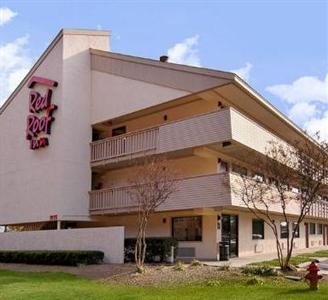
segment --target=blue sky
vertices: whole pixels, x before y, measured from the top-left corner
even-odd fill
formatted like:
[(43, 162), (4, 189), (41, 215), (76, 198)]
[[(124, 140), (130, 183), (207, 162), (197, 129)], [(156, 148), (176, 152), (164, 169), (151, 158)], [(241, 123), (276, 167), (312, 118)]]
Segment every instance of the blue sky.
[(291, 1), (161, 1), (8, 1), (0, 0), (0, 88), (0, 105), (61, 28), (77, 28), (112, 29), (112, 51), (157, 59), (162, 54), (170, 53), (171, 61), (230, 71), (234, 70), (274, 105), (295, 121), (300, 126), (311, 132), (321, 129), (321, 135), (328, 137), (328, 1)]

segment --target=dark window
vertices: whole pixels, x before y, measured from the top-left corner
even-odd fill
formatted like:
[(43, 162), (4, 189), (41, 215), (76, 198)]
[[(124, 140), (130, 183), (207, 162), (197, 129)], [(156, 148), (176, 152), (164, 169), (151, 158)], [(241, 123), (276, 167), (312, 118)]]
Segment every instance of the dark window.
[(126, 133), (126, 126), (122, 126), (120, 127), (119, 127), (112, 129), (112, 137), (124, 134)]
[(260, 239), (264, 239), (264, 221), (262, 220), (253, 219), (252, 222), (252, 238), (253, 240)]
[(224, 161), (220, 160), (219, 165), (219, 173), (221, 173), (228, 172), (229, 166), (228, 168), (228, 163)]
[(92, 141), (96, 141), (100, 139), (101, 136), (100, 132), (96, 129), (92, 128)]
[(283, 221), (283, 222), (280, 223), (280, 236), (282, 239), (287, 238), (288, 238), (288, 224), (289, 226), (288, 222)]
[(316, 224), (314, 223), (310, 223), (310, 234), (312, 235), (316, 234)]
[(255, 173), (253, 177), (253, 179), (259, 182), (264, 182), (264, 175), (260, 173)]
[(201, 215), (196, 217), (182, 217), (172, 218), (172, 233), (173, 237), (179, 241), (201, 241), (202, 239), (202, 219)]
[(323, 225), (321, 224), (317, 224), (317, 233), (318, 235), (323, 233)]
[(293, 231), (295, 231), (295, 235), (294, 236), (295, 238), (299, 238), (300, 236), (299, 225), (296, 224), (298, 223), (293, 222)]
[(235, 164), (232, 164), (232, 171), (241, 175), (247, 176), (247, 169), (243, 167), (239, 166)]

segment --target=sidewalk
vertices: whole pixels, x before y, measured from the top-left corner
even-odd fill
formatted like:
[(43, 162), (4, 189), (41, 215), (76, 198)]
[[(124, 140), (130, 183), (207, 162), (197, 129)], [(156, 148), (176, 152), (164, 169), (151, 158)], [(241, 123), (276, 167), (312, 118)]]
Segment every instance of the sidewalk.
[[(236, 267), (236, 268), (245, 266), (249, 264), (259, 262), (272, 260), (277, 258), (277, 256), (276, 251), (272, 253), (260, 254), (256, 255), (241, 257), (232, 258), (228, 261), (206, 261), (202, 262), (206, 265), (211, 266), (222, 266), (229, 265), (232, 267)], [(327, 246), (323, 247), (319, 247), (311, 248), (296, 250), (296, 248), (293, 252), (293, 256), (294, 255), (305, 253), (310, 253), (322, 250), (328, 250)]]

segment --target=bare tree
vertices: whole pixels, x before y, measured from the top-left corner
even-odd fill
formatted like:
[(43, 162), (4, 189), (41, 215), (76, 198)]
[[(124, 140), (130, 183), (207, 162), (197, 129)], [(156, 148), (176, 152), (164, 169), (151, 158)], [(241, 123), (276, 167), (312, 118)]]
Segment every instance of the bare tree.
[(142, 272), (145, 259), (147, 246), (146, 241), (146, 229), (150, 218), (157, 208), (165, 202), (171, 195), (177, 191), (179, 182), (177, 178), (177, 174), (172, 165), (168, 163), (168, 160), (163, 157), (155, 156), (150, 157), (146, 157), (142, 159), (141, 163), (136, 166), (136, 171), (131, 178), (132, 188), (130, 192), (130, 196), (136, 203), (138, 207), (138, 217), (137, 222), (138, 230), (135, 248), (135, 260), (138, 270)]
[[(328, 174), (328, 142), (320, 141), (318, 137), (316, 141), (307, 140), (302, 142), (295, 142), (294, 147), (282, 143), (274, 142), (270, 142), (267, 148), (265, 156), (261, 157), (257, 157), (257, 167), (266, 177), (257, 175), (249, 176), (240, 174), (236, 177), (232, 177), (229, 183), (233, 192), (249, 210), (254, 215), (268, 225), (274, 234), (278, 259), (281, 269), (285, 270), (290, 268), (290, 260), (294, 246), (294, 240), (299, 230), (301, 223), (308, 214), (315, 203), (318, 202), (322, 195), (327, 194)], [(281, 213), (283, 220), (287, 226), (286, 231), (286, 252), (284, 252), (279, 234), (278, 227), (281, 224), (276, 224), (274, 214)], [(291, 231), (288, 224), (294, 224)], [(297, 211), (296, 217), (295, 210)]]

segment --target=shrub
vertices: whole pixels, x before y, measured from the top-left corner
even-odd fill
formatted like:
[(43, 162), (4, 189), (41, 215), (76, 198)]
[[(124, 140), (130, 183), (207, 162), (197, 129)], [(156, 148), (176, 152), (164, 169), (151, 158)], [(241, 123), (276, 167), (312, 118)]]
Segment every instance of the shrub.
[(225, 263), (219, 267), (219, 270), (224, 271), (230, 271), (231, 267), (230, 263)]
[(249, 275), (269, 276), (277, 276), (278, 274), (277, 270), (271, 267), (265, 266), (247, 266), (242, 269), (242, 273)]
[[(178, 242), (174, 238), (168, 237), (150, 237), (145, 239), (147, 245), (145, 261), (148, 262), (164, 262), (171, 254), (171, 246), (175, 247), (175, 253), (177, 246)], [(134, 252), (136, 240), (135, 238), (129, 238), (125, 240), (125, 248), (124, 250), (125, 262), (134, 262)]]
[(261, 278), (253, 277), (247, 281), (246, 284), (249, 285), (263, 285), (264, 283), (264, 282)]
[(175, 271), (183, 271), (185, 268), (185, 266), (182, 261), (177, 261), (173, 268)]
[(45, 251), (39, 250), (41, 251), (0, 251), (0, 262), (5, 263), (22, 263), (29, 264), (52, 265), (61, 265), (76, 266), (80, 264), (96, 264), (102, 262), (104, 257), (104, 253), (100, 251)]
[(195, 267), (204, 265), (199, 261), (199, 260), (193, 259), (190, 264), (190, 266)]
[(208, 280), (207, 282), (206, 280), (206, 285), (210, 287), (219, 287), (221, 286), (221, 282), (218, 280)]

